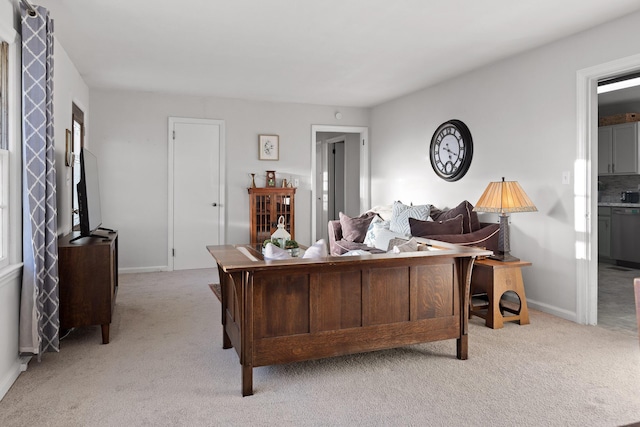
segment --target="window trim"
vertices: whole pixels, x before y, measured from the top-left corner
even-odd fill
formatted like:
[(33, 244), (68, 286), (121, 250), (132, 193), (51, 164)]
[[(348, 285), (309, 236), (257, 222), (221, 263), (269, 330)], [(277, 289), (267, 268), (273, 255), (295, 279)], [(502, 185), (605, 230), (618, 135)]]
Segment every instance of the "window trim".
[(8, 98), (9, 86), (8, 82), (9, 68), (9, 44), (1, 39), (0, 42), (0, 118), (3, 120), (0, 120), (0, 149), (7, 150), (9, 145), (8, 138), (9, 117)]
[(0, 37), (0, 269), (9, 266), (9, 243), (11, 239), (9, 235), (10, 208), (9, 199), (10, 194), (9, 181), (9, 116), (9, 96), (10, 92), (9, 81), (9, 43)]
[(9, 265), (9, 242), (10, 238), (9, 233), (9, 217), (10, 213), (9, 204), (9, 151), (4, 149), (0, 149), (0, 226), (1, 230), (0, 237), (0, 269)]
[(3, 220), (4, 232), (2, 244), (4, 249), (4, 257), (0, 264), (0, 281), (5, 280), (22, 266), (22, 209), (21, 204), (22, 200), (21, 151), (21, 127), (20, 123), (21, 113), (20, 87), (21, 83), (20, 76), (21, 66), (19, 48), (21, 39), (19, 34), (12, 28), (0, 21), (0, 42), (8, 43), (7, 52), (7, 85), (6, 89), (7, 115), (7, 145), (4, 156), (6, 156), (6, 173), (4, 197), (7, 206)]

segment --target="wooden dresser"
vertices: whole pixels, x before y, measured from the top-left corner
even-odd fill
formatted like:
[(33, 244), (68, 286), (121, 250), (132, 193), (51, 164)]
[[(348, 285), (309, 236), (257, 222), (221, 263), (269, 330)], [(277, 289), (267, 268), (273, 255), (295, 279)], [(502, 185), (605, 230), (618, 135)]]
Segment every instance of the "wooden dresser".
[(115, 304), (118, 287), (118, 232), (110, 233), (102, 232), (107, 237), (86, 237), (73, 241), (80, 233), (74, 232), (59, 238), (58, 242), (59, 260), (59, 281), (60, 325), (62, 329), (69, 329), (74, 327), (94, 325), (101, 325), (103, 345), (109, 343), (109, 329)]

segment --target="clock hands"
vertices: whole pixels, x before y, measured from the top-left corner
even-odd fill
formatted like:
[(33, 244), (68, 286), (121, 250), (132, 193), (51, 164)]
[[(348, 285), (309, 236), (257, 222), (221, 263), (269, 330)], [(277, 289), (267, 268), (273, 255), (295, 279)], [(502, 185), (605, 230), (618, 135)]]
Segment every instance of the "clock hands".
[(454, 159), (452, 155), (453, 155), (457, 158), (459, 157), (459, 153), (457, 153), (453, 151), (448, 147), (448, 143), (447, 143), (443, 146), (441, 146), (441, 149), (449, 153), (449, 158), (452, 162)]

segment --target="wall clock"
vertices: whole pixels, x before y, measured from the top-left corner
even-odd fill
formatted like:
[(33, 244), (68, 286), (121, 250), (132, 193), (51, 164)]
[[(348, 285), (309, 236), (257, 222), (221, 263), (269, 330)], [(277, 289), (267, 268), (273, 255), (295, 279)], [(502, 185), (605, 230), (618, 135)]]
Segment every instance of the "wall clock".
[(447, 181), (457, 181), (465, 175), (470, 166), (473, 154), (473, 145), (471, 133), (468, 128), (462, 121), (453, 119), (442, 124), (437, 128), (432, 137), (430, 147), (430, 159), (433, 169), (438, 176)]

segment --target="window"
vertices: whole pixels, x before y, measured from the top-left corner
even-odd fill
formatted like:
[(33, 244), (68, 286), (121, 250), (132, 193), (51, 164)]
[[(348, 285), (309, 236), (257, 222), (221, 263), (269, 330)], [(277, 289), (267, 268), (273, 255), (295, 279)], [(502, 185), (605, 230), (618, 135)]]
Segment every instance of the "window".
[(8, 204), (9, 186), (9, 167), (8, 136), (8, 93), (9, 89), (8, 84), (8, 44), (2, 41), (0, 44), (0, 267), (8, 266), (8, 242), (9, 238), (8, 234), (9, 208)]

